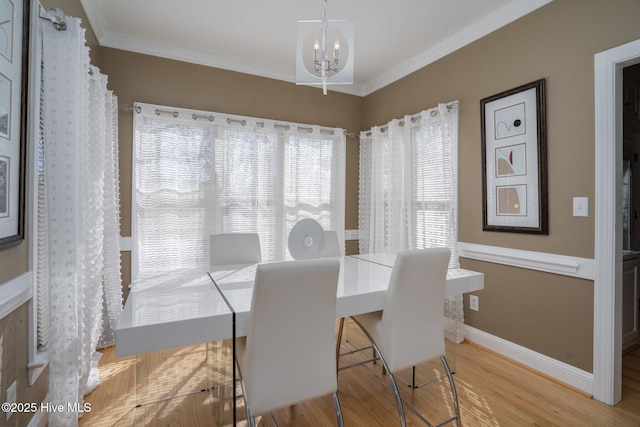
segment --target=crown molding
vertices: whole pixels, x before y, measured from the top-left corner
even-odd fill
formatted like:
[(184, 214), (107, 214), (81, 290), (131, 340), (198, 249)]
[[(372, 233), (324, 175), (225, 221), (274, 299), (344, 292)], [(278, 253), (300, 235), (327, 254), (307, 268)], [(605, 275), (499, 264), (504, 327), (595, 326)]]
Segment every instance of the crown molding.
[[(285, 68), (275, 67), (240, 60), (183, 48), (174, 47), (140, 38), (114, 33), (101, 34), (95, 34), (101, 46), (169, 59), (217, 68), (288, 82), (295, 83), (295, 73), (290, 71)], [(329, 85), (327, 90), (362, 96), (362, 90), (356, 85)]]
[(518, 0), (512, 2), (468, 27), (437, 44), (432, 48), (425, 51), (365, 84), (363, 88), (363, 96), (370, 94), (430, 64), (512, 22), (549, 3), (554, 0)]
[[(510, 3), (424, 52), (397, 66), (380, 76), (364, 84), (342, 85), (329, 85), (328, 90), (364, 97), (432, 63), (461, 48), (549, 3), (554, 0), (515, 0)], [(100, 46), (107, 47), (186, 62), (295, 83), (295, 71), (280, 67), (273, 67), (183, 48), (174, 47), (144, 39), (108, 31), (98, 4), (95, 0), (80, 0)]]
[(80, 0), (82, 6), (88, 19), (95, 36), (100, 45), (100, 39), (107, 34), (107, 32), (102, 13), (100, 9), (97, 5), (98, 4), (96, 1), (86, 0)]

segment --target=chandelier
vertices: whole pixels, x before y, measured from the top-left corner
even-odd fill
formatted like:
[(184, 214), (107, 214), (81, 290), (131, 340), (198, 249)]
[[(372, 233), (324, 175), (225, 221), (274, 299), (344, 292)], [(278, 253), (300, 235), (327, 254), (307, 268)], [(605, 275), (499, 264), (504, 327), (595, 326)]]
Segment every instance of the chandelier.
[(298, 28), (296, 72), (296, 84), (318, 86), (322, 86), (324, 95), (327, 95), (327, 85), (334, 84), (353, 84), (353, 49), (354, 27), (353, 22), (348, 20), (327, 20), (327, 0), (324, 0), (323, 16), (322, 20), (308, 20), (298, 21)]

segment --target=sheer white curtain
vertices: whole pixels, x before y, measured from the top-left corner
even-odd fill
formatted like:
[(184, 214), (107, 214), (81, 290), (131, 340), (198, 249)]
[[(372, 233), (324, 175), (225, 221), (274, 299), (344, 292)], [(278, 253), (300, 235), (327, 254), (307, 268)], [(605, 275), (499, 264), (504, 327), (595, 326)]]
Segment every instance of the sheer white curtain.
[(457, 104), (441, 104), (436, 108), (421, 112), (420, 119), (408, 120), (408, 138), (410, 149), (407, 166), (408, 172), (407, 192), (409, 200), (408, 220), (410, 248), (447, 247), (451, 249), (450, 269), (459, 267), (457, 248), (457, 162), (458, 136), (458, 111)]
[(191, 268), (204, 269), (209, 268), (209, 236), (216, 233), (253, 232), (260, 235), (263, 259), (267, 261), (288, 259), (287, 242), (289, 231), (302, 218), (317, 219), (325, 229), (336, 230), (344, 242), (344, 198), (346, 141), (343, 129), (313, 126), (162, 106), (136, 103), (134, 117), (134, 171), (133, 276), (152, 275), (162, 271)]
[(394, 120), (385, 126), (372, 128), (369, 132), (362, 132), (360, 136), (360, 192), (359, 207), (360, 253), (387, 252), (396, 252), (408, 248), (408, 217), (406, 213), (409, 201), (406, 195), (408, 171), (405, 166), (410, 152), (410, 146), (403, 120)]
[(48, 286), (49, 300), (48, 319), (41, 316), (37, 319), (43, 328), (49, 327), (48, 341), (39, 344), (49, 349), (49, 401), (55, 405), (62, 405), (65, 411), (49, 413), (49, 426), (76, 425), (79, 414), (67, 405), (77, 402), (82, 405), (84, 396), (99, 384), (96, 348), (105, 327), (107, 331), (115, 327), (122, 305), (119, 253), (119, 210), (118, 206), (116, 97), (106, 89), (107, 80), (96, 68), (89, 65), (89, 56), (79, 19), (66, 17), (67, 31), (57, 31), (50, 25), (43, 25), (42, 138), (43, 161), (40, 165), (44, 187), (42, 203), (45, 214), (39, 227), (39, 244), (46, 248), (37, 252), (47, 259), (37, 261), (42, 270), (38, 275), (43, 281), (38, 286)]
[[(450, 269), (459, 267), (457, 251), (457, 158), (458, 136), (458, 105), (457, 101), (393, 121), (360, 134), (360, 196), (359, 205), (360, 253), (395, 252), (408, 249), (446, 246), (452, 250)], [(463, 327), (462, 296), (446, 300), (447, 336), (458, 343), (463, 339)]]

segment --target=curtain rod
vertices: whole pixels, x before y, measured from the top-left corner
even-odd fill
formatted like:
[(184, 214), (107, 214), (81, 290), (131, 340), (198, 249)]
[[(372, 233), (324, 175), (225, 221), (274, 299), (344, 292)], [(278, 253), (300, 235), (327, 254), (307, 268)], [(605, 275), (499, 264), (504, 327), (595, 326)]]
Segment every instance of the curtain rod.
[[(67, 31), (67, 25), (65, 20), (66, 16), (64, 12), (60, 8), (56, 7), (52, 7), (45, 11), (43, 6), (39, 4), (39, 18), (50, 21), (55, 29), (58, 31)], [(89, 75), (93, 76), (94, 74), (93, 69), (89, 68), (88, 71)], [(44, 11), (44, 15), (42, 14)]]
[[(409, 116), (411, 123), (415, 123), (421, 119), (422, 112)], [(458, 101), (454, 101), (446, 104), (447, 111), (458, 107)], [(438, 107), (432, 107), (430, 113), (430, 117), (435, 117), (440, 113), (436, 108)], [(384, 132), (388, 129), (388, 125), (380, 126), (380, 132)], [(404, 120), (401, 120), (399, 124), (400, 128), (404, 126)], [(371, 131), (368, 131), (364, 134), (367, 136), (371, 136)]]
[[(122, 104), (122, 110), (126, 112), (132, 112), (141, 113), (141, 106), (131, 106), (127, 104)], [(192, 116), (193, 120), (205, 119), (211, 122), (215, 121), (215, 117), (212, 115), (204, 115), (193, 113)], [(167, 114), (175, 117), (179, 117), (179, 112), (175, 111), (155, 109), (155, 115)], [(243, 126), (247, 124), (246, 120), (226, 118), (226, 124), (237, 123)], [(292, 127), (288, 124), (274, 123), (274, 128), (282, 128), (288, 130)], [(327, 133), (331, 135), (336, 134), (334, 129), (319, 128), (321, 133)], [(298, 126), (298, 130), (312, 132), (314, 128), (307, 126)], [(343, 134), (348, 137), (353, 138), (356, 134), (343, 130)], [(256, 124), (261, 127), (264, 127), (265, 123), (261, 121), (257, 121)]]
[(56, 7), (52, 7), (45, 11), (44, 10), (45, 15), (43, 17), (42, 13), (44, 9), (42, 5), (39, 5), (39, 17), (46, 20), (50, 21), (55, 29), (59, 31), (64, 31), (68, 28), (65, 20), (66, 15), (64, 13), (61, 9)]

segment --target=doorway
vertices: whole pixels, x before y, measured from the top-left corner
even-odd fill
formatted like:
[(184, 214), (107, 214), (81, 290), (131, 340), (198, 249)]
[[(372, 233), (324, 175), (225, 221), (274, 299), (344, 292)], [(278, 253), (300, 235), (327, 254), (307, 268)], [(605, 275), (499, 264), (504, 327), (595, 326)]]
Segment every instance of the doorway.
[(623, 68), (640, 63), (640, 39), (595, 55), (595, 165), (595, 246), (594, 315), (594, 365), (593, 369), (594, 387), (593, 398), (613, 406), (621, 400), (622, 380), (622, 285), (623, 231), (617, 224), (622, 224), (623, 134), (622, 116)]
[(640, 259), (640, 124), (640, 64), (623, 67), (622, 103), (623, 141), (622, 174), (622, 241), (623, 245), (622, 278), (622, 347), (623, 355), (638, 345), (638, 332), (639, 320), (638, 311)]

